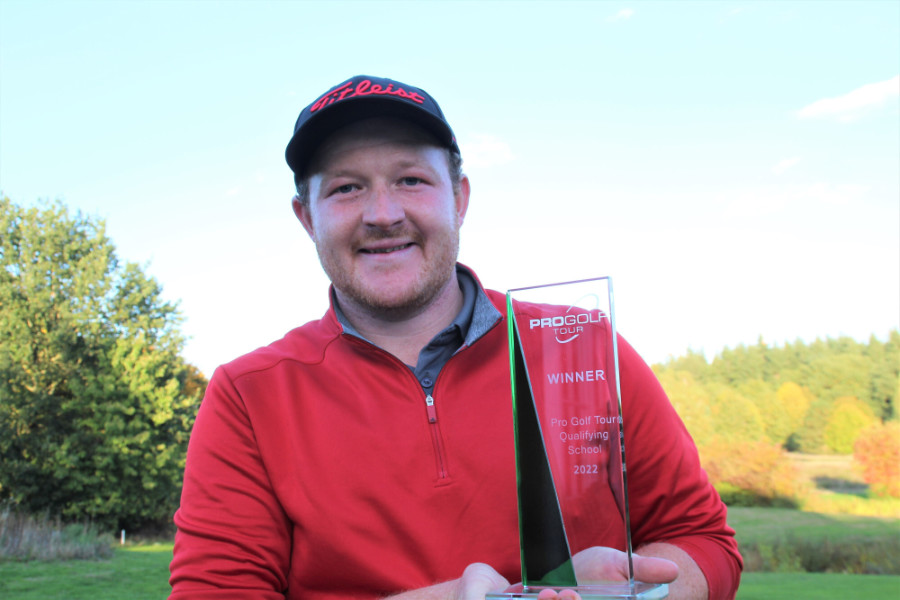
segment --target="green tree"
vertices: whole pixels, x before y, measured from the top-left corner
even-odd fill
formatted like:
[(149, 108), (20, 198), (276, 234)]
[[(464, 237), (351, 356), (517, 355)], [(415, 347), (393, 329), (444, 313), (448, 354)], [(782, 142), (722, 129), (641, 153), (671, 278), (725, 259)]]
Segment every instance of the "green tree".
[(890, 334), (887, 342), (883, 344), (872, 335), (866, 353), (872, 364), (872, 370), (870, 386), (871, 404), (877, 415), (884, 421), (890, 420), (895, 417), (896, 394), (900, 385), (900, 332), (893, 330)]
[(807, 411), (803, 422), (791, 440), (799, 452), (818, 454), (826, 454), (831, 452), (824, 439), (824, 433), (828, 423), (828, 418), (833, 408), (833, 401), (826, 400), (814, 396)]
[(707, 386), (710, 392), (711, 412), (715, 424), (716, 436), (736, 442), (760, 442), (766, 440), (765, 425), (759, 409), (753, 402), (731, 387), (720, 384)]
[(789, 416), (778, 404), (777, 391), (773, 385), (760, 379), (750, 379), (739, 383), (736, 387), (737, 391), (756, 406), (763, 423), (766, 437), (770, 441), (780, 446), (784, 446), (790, 434)]
[(713, 440), (716, 432), (711, 410), (712, 405), (709, 394), (702, 384), (695, 381), (694, 377), (690, 372), (671, 369), (657, 371), (657, 375), (671, 402), (697, 445), (702, 448)]
[(708, 376), (710, 372), (710, 367), (704, 355), (700, 352), (689, 348), (684, 356), (676, 357), (672, 357), (663, 365), (654, 365), (654, 371), (668, 370), (689, 373), (695, 381), (702, 381), (703, 377)]
[(836, 401), (824, 431), (824, 440), (829, 449), (838, 454), (853, 454), (854, 445), (862, 430), (874, 423), (876, 419), (868, 405), (854, 397), (842, 397)]
[(780, 440), (787, 450), (795, 450), (797, 432), (803, 424), (810, 406), (813, 401), (810, 392), (792, 381), (781, 384), (776, 393), (777, 409), (782, 415), (782, 419), (773, 425), (770, 438), (774, 440)]
[(180, 356), (184, 341), (180, 331), (181, 318), (175, 305), (162, 299), (160, 285), (135, 264), (119, 262), (102, 220), (68, 212), (59, 202), (27, 209), (0, 199), (0, 449), (0, 499), (10, 499), (28, 511), (49, 511), (70, 518), (91, 518), (103, 524), (133, 527), (168, 520), (178, 501), (187, 439), (205, 382)]

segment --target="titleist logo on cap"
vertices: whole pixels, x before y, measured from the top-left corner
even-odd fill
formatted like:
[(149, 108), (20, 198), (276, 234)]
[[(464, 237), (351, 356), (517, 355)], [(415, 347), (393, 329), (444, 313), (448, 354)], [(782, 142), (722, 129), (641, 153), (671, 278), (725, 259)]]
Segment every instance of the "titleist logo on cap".
[(384, 95), (397, 96), (420, 104), (424, 103), (425, 98), (417, 92), (409, 92), (401, 87), (394, 88), (392, 83), (384, 87), (377, 84), (373, 85), (370, 80), (362, 80), (354, 88), (352, 80), (324, 95), (311, 105), (309, 112), (313, 113), (336, 102), (350, 98), (371, 95)]

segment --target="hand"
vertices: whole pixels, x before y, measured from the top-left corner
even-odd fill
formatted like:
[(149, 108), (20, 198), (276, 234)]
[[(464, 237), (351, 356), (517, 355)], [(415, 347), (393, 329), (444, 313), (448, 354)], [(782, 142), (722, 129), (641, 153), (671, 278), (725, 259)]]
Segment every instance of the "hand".
[[(574, 591), (569, 589), (562, 590), (558, 592), (548, 589), (544, 589), (539, 592), (538, 596), (538, 600), (581, 600), (580, 594)], [(522, 592), (524, 588), (523, 584), (519, 583), (508, 588), (503, 592), (512, 593)]]
[[(508, 581), (494, 569), (487, 564), (479, 563), (473, 563), (466, 568), (462, 576), (458, 581), (458, 586), (455, 596), (455, 600), (483, 600), (488, 592), (510, 592), (521, 591), (523, 585), (510, 586)], [(551, 590), (542, 590), (538, 595), (538, 600), (580, 600), (580, 596), (572, 590), (565, 590), (558, 592)]]
[(501, 592), (509, 587), (509, 582), (492, 567), (483, 563), (474, 563), (467, 566), (459, 580), (455, 594), (455, 600), (483, 600), (488, 592)]
[[(578, 581), (587, 584), (594, 582), (627, 581), (629, 577), (627, 556), (624, 552), (611, 548), (598, 546), (586, 549), (576, 554), (573, 558), (573, 565)], [(660, 558), (642, 556), (632, 553), (635, 580), (650, 583), (670, 583), (678, 577), (678, 566), (674, 562)]]

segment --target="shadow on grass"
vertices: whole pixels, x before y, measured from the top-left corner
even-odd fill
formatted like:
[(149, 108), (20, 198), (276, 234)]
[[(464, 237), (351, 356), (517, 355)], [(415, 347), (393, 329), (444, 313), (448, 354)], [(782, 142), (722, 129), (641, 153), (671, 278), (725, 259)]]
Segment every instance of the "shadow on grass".
[(863, 497), (867, 496), (869, 488), (868, 484), (847, 479), (825, 476), (818, 476), (813, 478), (815, 485), (818, 489), (839, 493), (853, 495)]

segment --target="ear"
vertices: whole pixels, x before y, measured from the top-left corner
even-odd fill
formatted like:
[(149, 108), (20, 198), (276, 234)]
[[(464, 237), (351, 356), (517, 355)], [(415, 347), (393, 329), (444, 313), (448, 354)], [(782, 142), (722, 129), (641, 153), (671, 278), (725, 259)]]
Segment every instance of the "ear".
[(299, 196), (295, 195), (292, 199), (292, 208), (295, 215), (301, 223), (312, 240), (315, 241), (315, 233), (313, 225), (309, 203), (301, 203)]
[(457, 219), (458, 226), (461, 226), (464, 220), (468, 207), (470, 192), (470, 181), (466, 175), (462, 175), (459, 184), (459, 188), (458, 192), (455, 196)]

